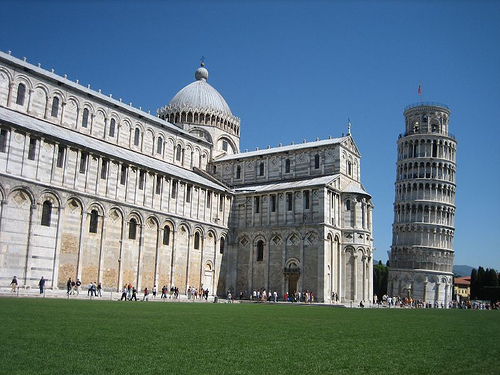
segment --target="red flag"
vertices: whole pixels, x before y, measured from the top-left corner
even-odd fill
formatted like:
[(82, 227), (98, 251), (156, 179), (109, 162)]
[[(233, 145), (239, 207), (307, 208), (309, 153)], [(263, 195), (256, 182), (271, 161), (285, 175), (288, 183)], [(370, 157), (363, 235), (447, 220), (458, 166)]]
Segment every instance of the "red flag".
[(418, 94), (420, 97), (421, 93), (421, 85), (419, 85), (418, 88)]

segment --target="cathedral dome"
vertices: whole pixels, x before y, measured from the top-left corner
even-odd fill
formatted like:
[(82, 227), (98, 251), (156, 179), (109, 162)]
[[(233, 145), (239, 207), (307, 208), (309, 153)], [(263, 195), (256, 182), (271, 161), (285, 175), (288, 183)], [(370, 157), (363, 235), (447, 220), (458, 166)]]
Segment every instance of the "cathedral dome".
[[(217, 128), (226, 134), (232, 135), (239, 138), (240, 126), (240, 119), (233, 115), (227, 103), (219, 92), (209, 84), (207, 83), (208, 75), (208, 71), (202, 63), (195, 73), (196, 80), (180, 90), (166, 106), (158, 110), (158, 116), (163, 119), (168, 121), (191, 132), (197, 132), (201, 134), (200, 128)], [(214, 140), (221, 139), (221, 134), (217, 133), (205, 138)]]
[(228, 105), (220, 93), (207, 82), (208, 76), (208, 71), (202, 63), (202, 66), (196, 70), (195, 75), (196, 80), (182, 89), (175, 95), (166, 108), (170, 112), (180, 110), (190, 110), (194, 112), (216, 112), (223, 115), (232, 116), (232, 113)]

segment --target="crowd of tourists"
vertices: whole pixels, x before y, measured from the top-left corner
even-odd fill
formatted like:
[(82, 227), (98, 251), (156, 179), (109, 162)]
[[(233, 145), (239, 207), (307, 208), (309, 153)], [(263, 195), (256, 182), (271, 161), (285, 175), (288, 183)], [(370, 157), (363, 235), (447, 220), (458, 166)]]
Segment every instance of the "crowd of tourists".
[[(373, 300), (373, 306), (408, 308), (450, 308), (465, 309), (488, 310), (500, 310), (500, 301), (452, 301), (446, 306), (442, 303), (431, 303), (398, 296), (391, 297), (385, 294), (380, 298), (375, 294)], [(257, 289), (250, 293), (241, 291), (239, 295), (240, 300), (247, 299), (258, 302), (278, 302), (279, 298), (276, 290), (274, 291), (262, 289)], [(294, 303), (302, 302), (305, 303), (315, 303), (315, 294), (307, 289), (303, 292), (295, 291), (291, 293), (286, 292), (284, 296), (283, 301)], [(193, 286), (189, 286), (186, 291), (187, 298), (192, 301), (205, 299), (208, 300), (209, 290), (202, 287), (199, 289)], [(120, 301), (137, 301), (138, 290), (130, 283), (123, 286)], [(69, 278), (66, 284), (66, 292), (68, 296), (74, 295), (79, 296), (81, 291), (82, 284), (80, 279), (75, 279)], [(179, 299), (179, 289), (175, 286), (168, 288), (165, 284), (161, 290), (161, 299)], [(102, 297), (103, 288), (102, 283), (90, 282), (87, 288), (87, 296), (92, 297)], [(157, 295), (157, 288), (156, 285), (150, 290), (146, 287), (143, 291), (143, 296), (142, 301), (148, 301), (151, 294), (154, 300)], [(15, 275), (10, 284), (12, 293), (16, 292), (19, 282)], [(39, 281), (38, 286), (41, 294), (44, 294), (46, 279), (42, 276)], [(232, 291), (228, 290), (226, 296), (229, 303), (233, 302), (234, 296)], [(338, 294), (332, 292), (332, 301), (339, 302)], [(365, 307), (364, 302), (360, 301), (359, 307)], [(214, 301), (218, 301), (216, 296)]]

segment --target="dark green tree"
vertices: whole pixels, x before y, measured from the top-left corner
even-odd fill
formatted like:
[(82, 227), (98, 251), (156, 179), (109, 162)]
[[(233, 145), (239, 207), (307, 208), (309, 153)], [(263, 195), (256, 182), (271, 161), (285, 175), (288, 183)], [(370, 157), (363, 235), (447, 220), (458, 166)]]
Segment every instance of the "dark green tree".
[(380, 260), (378, 264), (374, 265), (373, 270), (373, 276), (374, 294), (377, 294), (379, 301), (383, 295), (387, 294), (388, 274), (388, 267), (384, 265)]
[(473, 268), (471, 272), (471, 282), (470, 287), (471, 299), (477, 299), (477, 284), (478, 274), (477, 269)]

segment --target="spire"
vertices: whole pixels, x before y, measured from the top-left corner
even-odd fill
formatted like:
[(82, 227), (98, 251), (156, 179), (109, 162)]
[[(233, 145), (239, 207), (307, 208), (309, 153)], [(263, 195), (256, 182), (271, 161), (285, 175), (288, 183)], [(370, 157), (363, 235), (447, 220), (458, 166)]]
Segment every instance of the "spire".
[(197, 69), (195, 73), (195, 76), (196, 80), (200, 80), (207, 81), (208, 77), (208, 71), (205, 67), (205, 62), (204, 64), (205, 58), (205, 56), (202, 56), (200, 60), (201, 60), (200, 68)]

